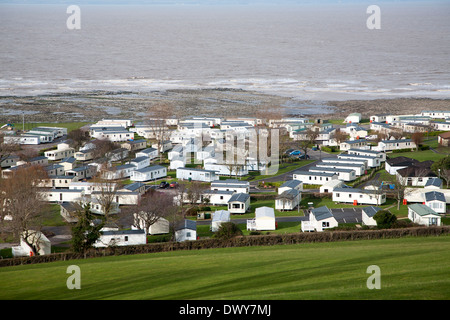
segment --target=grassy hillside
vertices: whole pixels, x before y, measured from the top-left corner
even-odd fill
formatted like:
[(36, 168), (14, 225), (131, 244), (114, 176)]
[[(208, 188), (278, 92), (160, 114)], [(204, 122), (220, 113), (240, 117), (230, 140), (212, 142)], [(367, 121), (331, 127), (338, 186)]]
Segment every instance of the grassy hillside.
[[(156, 299), (173, 300), (177, 299), (229, 300), (234, 299), (259, 300), (312, 299), (450, 299), (450, 277), (447, 264), (450, 260), (450, 236), (437, 237), (411, 238), (304, 244), (266, 247), (250, 247), (185, 251), (140, 255), (111, 257), (12, 267), (0, 268), (0, 299)], [(68, 265), (78, 265), (81, 270), (81, 290), (68, 290), (65, 282), (69, 276), (66, 272)], [(378, 265), (381, 271), (381, 289), (368, 290), (366, 283), (369, 276), (366, 269), (371, 265)]]

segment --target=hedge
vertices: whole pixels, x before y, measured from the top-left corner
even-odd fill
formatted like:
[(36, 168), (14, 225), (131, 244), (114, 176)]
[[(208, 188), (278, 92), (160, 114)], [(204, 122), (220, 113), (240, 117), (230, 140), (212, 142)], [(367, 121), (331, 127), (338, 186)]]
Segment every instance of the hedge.
[(86, 254), (64, 253), (57, 253), (41, 256), (14, 258), (0, 260), (0, 267), (62, 261), (78, 259), (120, 255), (142, 254), (183, 250), (195, 250), (217, 248), (238, 247), (282, 245), (323, 242), (382, 239), (393, 238), (398, 238), (410, 236), (437, 236), (449, 234), (450, 230), (449, 226), (421, 227), (390, 229), (383, 229), (343, 231), (328, 231), (317, 233), (299, 232), (301, 233), (240, 236), (225, 240), (217, 239), (203, 239), (194, 241), (176, 242), (154, 243), (142, 245), (118, 247), (98, 248), (89, 250)]

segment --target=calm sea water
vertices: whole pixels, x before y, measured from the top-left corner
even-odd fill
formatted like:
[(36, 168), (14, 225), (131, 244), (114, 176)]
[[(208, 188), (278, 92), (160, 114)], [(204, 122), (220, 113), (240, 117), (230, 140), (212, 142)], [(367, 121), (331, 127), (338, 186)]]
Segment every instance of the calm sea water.
[(149, 91), (176, 88), (211, 88), (220, 87), (249, 89), (313, 100), (406, 97), (450, 98), (450, 2), (430, 3), (381, 3), (381, 30), (369, 30), (366, 26), (368, 4), (295, 5), (199, 6), (95, 6), (81, 5), (81, 30), (69, 30), (66, 26), (67, 6), (55, 5), (0, 5), (0, 96), (27, 95), (98, 90), (129, 91)]

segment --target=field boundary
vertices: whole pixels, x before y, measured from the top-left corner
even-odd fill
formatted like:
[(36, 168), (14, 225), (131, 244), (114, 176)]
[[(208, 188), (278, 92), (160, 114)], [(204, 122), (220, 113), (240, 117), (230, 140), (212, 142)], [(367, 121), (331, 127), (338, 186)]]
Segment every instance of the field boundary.
[(240, 236), (229, 239), (204, 239), (192, 241), (156, 243), (132, 246), (99, 248), (90, 250), (84, 254), (69, 253), (56, 253), (47, 255), (30, 257), (12, 258), (4, 259), (0, 260), (0, 267), (24, 265), (62, 261), (112, 256), (142, 254), (177, 251), (184, 250), (195, 250), (221, 248), (259, 246), (288, 245), (305, 243), (326, 242), (384, 239), (408, 237), (421, 237), (446, 235), (450, 234), (450, 226), (420, 227), (391, 229), (369, 230), (345, 231), (306, 232), (302, 233)]

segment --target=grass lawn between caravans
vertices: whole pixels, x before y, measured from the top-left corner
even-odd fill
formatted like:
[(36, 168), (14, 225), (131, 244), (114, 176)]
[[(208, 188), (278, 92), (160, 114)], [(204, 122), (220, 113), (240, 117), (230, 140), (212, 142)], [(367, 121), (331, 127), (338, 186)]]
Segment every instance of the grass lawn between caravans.
[[(436, 237), (412, 237), (396, 239), (388, 239), (273, 246), (212, 249), (97, 258), (0, 268), (0, 299), (45, 299), (49, 300), (72, 299), (108, 299), (125, 300), (132, 299), (173, 300), (184, 299), (221, 300), (244, 299), (249, 300), (326, 299), (450, 299), (450, 276), (448, 272), (448, 262), (450, 258), (450, 235)], [(65, 284), (69, 276), (66, 272), (69, 265), (80, 266), (81, 286), (80, 290), (69, 290)], [(381, 289), (367, 289), (367, 281), (371, 274), (366, 271), (373, 264), (380, 268)]]

